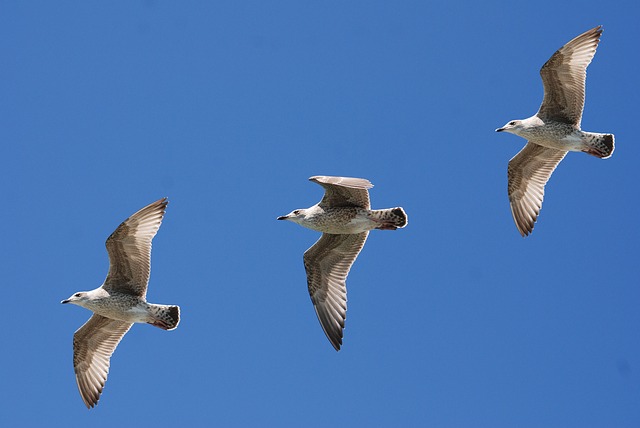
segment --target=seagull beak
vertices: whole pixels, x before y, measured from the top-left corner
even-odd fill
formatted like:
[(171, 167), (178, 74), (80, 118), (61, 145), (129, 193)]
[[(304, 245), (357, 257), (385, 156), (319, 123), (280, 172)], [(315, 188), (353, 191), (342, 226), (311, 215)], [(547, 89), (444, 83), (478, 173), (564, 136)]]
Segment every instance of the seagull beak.
[(499, 128), (494, 131), (496, 132), (501, 132), (505, 130), (505, 128)]
[(65, 304), (70, 302), (70, 300), (68, 299), (61, 301), (61, 304)]
[(288, 218), (288, 216), (281, 216), (277, 217), (277, 220), (287, 220)]

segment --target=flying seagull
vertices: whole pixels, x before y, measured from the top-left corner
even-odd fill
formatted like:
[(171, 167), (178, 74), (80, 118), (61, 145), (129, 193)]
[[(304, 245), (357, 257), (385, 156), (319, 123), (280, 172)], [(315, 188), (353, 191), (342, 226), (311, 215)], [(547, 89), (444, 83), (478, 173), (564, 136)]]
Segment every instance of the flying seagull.
[(105, 242), (110, 261), (109, 272), (102, 286), (90, 291), (76, 293), (60, 303), (71, 303), (88, 309), (94, 312), (91, 318), (79, 329), (75, 332), (73, 341), (74, 355), (73, 361), (76, 379), (80, 394), (87, 408), (92, 408), (97, 404), (106, 381), (110, 364), (110, 358), (121, 339), (134, 323), (148, 323), (165, 330), (174, 330), (179, 324), (179, 307), (147, 303), (146, 298), (147, 287), (150, 274), (151, 243), (161, 224), (168, 203), (167, 198), (163, 198), (138, 211), (120, 225)]
[(496, 129), (496, 132), (509, 132), (529, 140), (524, 148), (510, 160), (508, 167), (508, 192), (512, 214), (519, 232), (524, 237), (531, 233), (540, 211), (544, 194), (544, 188), (552, 173), (568, 151), (584, 152), (600, 158), (609, 158), (614, 150), (614, 135), (586, 132), (580, 129), (585, 96), (586, 69), (594, 57), (603, 29), (600, 25), (576, 37), (553, 54), (540, 70), (544, 91), (544, 97), (538, 112), (530, 118), (510, 121), (504, 127)]
[(393, 230), (407, 226), (407, 216), (402, 207), (378, 210), (371, 210), (368, 189), (374, 186), (367, 180), (359, 178), (321, 176), (313, 176), (309, 180), (317, 183), (325, 189), (325, 194), (319, 203), (307, 209), (296, 209), (287, 215), (278, 217), (277, 220), (288, 220), (303, 226), (323, 233), (319, 240), (304, 253), (303, 259), (307, 277), (308, 289), (318, 318), (327, 337), (337, 352), (341, 348), (347, 307), (346, 279), (350, 269), (366, 241), (369, 231), (374, 229)]

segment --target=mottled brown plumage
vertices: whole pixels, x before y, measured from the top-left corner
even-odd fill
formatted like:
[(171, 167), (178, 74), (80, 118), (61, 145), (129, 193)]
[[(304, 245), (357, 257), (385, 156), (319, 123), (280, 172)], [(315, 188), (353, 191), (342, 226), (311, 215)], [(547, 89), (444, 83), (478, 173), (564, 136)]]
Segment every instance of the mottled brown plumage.
[(542, 67), (540, 72), (544, 89), (543, 101), (537, 113), (528, 119), (512, 121), (495, 131), (504, 131), (516, 134), (528, 140), (524, 148), (508, 163), (508, 193), (512, 214), (517, 227), (523, 237), (531, 233), (542, 206), (545, 185), (559, 163), (569, 151), (581, 151), (602, 158), (608, 158), (614, 151), (614, 136), (610, 134), (601, 134), (582, 131), (580, 127), (585, 98), (586, 69), (594, 57), (602, 32), (602, 27), (598, 26), (573, 39), (557, 51)]
[(86, 406), (90, 408), (97, 404), (105, 384), (109, 370), (111, 356), (121, 339), (135, 322), (145, 322), (169, 331), (176, 328), (179, 322), (179, 307), (175, 306), (146, 303), (146, 294), (150, 271), (151, 243), (161, 224), (168, 201), (164, 198), (138, 211), (119, 226), (105, 242), (110, 261), (109, 273), (102, 286), (90, 291), (77, 293), (61, 303), (72, 303), (92, 310), (94, 314), (74, 335), (74, 369), (80, 394)]
[(323, 232), (319, 240), (303, 254), (304, 264), (307, 275), (308, 290), (320, 323), (327, 337), (337, 351), (341, 347), (346, 316), (347, 302), (346, 279), (352, 265), (365, 244), (369, 231), (374, 229), (393, 230), (407, 226), (407, 215), (401, 207), (379, 210), (371, 210), (368, 191), (373, 185), (366, 179), (346, 177), (314, 176), (309, 179), (319, 184), (326, 190), (321, 202), (310, 208), (295, 210), (286, 216), (277, 217), (281, 220), (289, 220), (311, 229)]

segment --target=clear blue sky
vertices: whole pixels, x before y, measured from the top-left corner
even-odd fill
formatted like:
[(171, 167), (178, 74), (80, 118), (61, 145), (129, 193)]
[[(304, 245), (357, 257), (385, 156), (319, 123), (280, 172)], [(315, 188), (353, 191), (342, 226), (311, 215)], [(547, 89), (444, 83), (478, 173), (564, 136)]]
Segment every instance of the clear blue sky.
[[(230, 1), (4, 2), (0, 6), (0, 183), (3, 204), (0, 248), (4, 329), (0, 359), (0, 426), (222, 426), (639, 427), (640, 423), (640, 291), (638, 106), (640, 102), (639, 2), (540, 2), (299, 2)], [(616, 152), (608, 161), (572, 152), (550, 179), (541, 216), (531, 237), (521, 238), (511, 218), (506, 191), (506, 164), (524, 145), (522, 138), (493, 132), (508, 121), (534, 115), (543, 96), (538, 70), (558, 47), (600, 23), (606, 30), (589, 70), (583, 129), (616, 134)], [(97, 408), (87, 411), (78, 394), (72, 367), (72, 335), (91, 316), (88, 310), (58, 303), (75, 292), (100, 286), (109, 268), (104, 240), (130, 214), (165, 195), (170, 201), (165, 220), (154, 241), (149, 301), (182, 306), (182, 322), (175, 332), (135, 324), (113, 355), (109, 379)], [(302, 255), (319, 234), (275, 218), (319, 201), (323, 189), (306, 179), (313, 175), (345, 175), (371, 179), (371, 200), (375, 208), (403, 206), (410, 217), (406, 230), (373, 232), (348, 277), (349, 307), (343, 350), (335, 352), (320, 328), (307, 292)]]

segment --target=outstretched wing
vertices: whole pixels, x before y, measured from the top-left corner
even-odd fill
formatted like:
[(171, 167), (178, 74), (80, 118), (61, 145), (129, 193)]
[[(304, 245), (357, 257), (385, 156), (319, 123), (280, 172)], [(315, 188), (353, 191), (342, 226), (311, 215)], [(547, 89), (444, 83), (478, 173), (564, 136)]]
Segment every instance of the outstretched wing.
[(143, 208), (124, 221), (109, 237), (106, 242), (106, 247), (109, 255), (110, 263), (109, 271), (103, 286), (108, 291), (113, 291), (145, 297), (150, 273), (150, 261), (152, 241), (160, 226), (168, 203), (167, 198), (163, 198)]
[(325, 194), (319, 205), (323, 208), (348, 207), (358, 207), (366, 209), (370, 209), (370, 203), (368, 189), (374, 186), (368, 180), (360, 178), (321, 176), (315, 176), (308, 179), (319, 184), (325, 189)]
[(528, 142), (522, 150), (508, 162), (508, 193), (512, 214), (517, 227), (523, 237), (529, 235), (532, 231), (542, 206), (545, 186), (551, 175), (559, 163), (563, 159), (567, 152), (544, 147)]
[(110, 364), (110, 358), (119, 343), (132, 324), (107, 318), (100, 315), (94, 314), (82, 327), (75, 332), (73, 341), (74, 355), (73, 360), (77, 383), (80, 394), (87, 408), (94, 407), (98, 402), (108, 375)]
[(550, 120), (567, 123), (580, 127), (585, 97), (586, 69), (594, 57), (603, 29), (598, 26), (573, 39), (554, 53), (550, 59), (545, 63), (540, 72), (544, 88), (544, 96), (543, 101), (537, 114), (543, 121)]
[(362, 248), (368, 236), (368, 231), (363, 233), (348, 235), (328, 234), (324, 233), (318, 241), (304, 253), (303, 259), (307, 275), (308, 289), (320, 323), (326, 335), (337, 351), (341, 347), (347, 307), (347, 300), (346, 279), (351, 267)]

